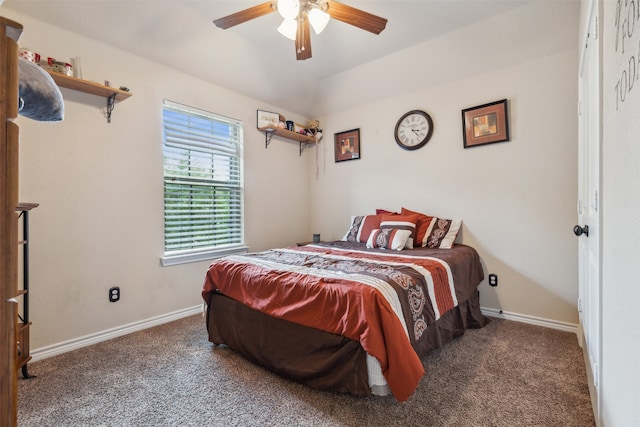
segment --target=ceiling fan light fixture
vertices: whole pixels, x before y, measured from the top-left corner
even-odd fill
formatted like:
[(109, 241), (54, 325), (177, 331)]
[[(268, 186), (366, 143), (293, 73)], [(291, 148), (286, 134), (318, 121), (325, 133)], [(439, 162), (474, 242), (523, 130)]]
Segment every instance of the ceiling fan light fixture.
[(308, 14), (309, 21), (314, 30), (315, 33), (319, 35), (323, 31), (327, 25), (330, 19), (330, 15), (322, 10), (317, 8), (312, 8)]
[(300, 0), (277, 0), (277, 9), (280, 15), (286, 20), (290, 20), (295, 19), (298, 15), (300, 11)]
[(295, 41), (297, 32), (297, 21), (294, 19), (285, 19), (282, 23), (277, 29), (279, 33), (291, 40)]

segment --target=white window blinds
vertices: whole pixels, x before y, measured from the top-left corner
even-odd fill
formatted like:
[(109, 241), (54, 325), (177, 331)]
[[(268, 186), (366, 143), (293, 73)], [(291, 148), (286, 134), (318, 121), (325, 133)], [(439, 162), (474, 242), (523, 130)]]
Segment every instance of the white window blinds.
[(212, 251), (243, 246), (242, 128), (242, 122), (171, 102), (166, 100), (163, 105), (164, 201), (164, 228), (165, 256)]

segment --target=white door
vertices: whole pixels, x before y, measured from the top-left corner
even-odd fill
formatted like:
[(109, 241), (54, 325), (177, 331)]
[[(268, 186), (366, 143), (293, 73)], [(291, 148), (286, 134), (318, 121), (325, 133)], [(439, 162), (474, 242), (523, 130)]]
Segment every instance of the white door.
[(600, 265), (600, 169), (600, 91), (598, 7), (594, 0), (588, 28), (587, 42), (581, 59), (580, 78), (579, 155), (579, 183), (578, 222), (573, 232), (578, 235), (579, 255), (579, 302), (580, 320), (585, 336), (585, 344), (592, 381), (590, 387), (596, 418), (600, 412), (599, 407), (601, 340), (601, 292)]

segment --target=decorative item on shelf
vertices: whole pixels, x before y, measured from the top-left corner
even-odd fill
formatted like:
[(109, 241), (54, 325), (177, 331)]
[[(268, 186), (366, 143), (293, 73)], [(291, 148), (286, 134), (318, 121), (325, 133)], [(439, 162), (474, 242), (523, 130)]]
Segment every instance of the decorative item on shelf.
[(294, 131), (294, 121), (288, 120), (284, 123), (286, 123), (286, 129), (289, 131)]
[(36, 64), (39, 64), (41, 58), (40, 54), (33, 52), (26, 48), (21, 48), (19, 52), (19, 56), (27, 60)]
[(307, 126), (307, 128), (303, 130), (308, 136), (312, 136), (313, 137), (318, 141), (323, 138), (322, 137), (322, 131), (319, 127), (319, 121), (314, 119), (308, 121)]
[(261, 110), (257, 110), (257, 128), (273, 127), (277, 127), (279, 120), (279, 114), (277, 113)]
[(47, 66), (48, 70), (68, 76), (73, 77), (72, 64), (61, 61), (58, 61), (51, 57), (48, 57), (47, 62)]
[(76, 57), (71, 59), (71, 61), (73, 68), (73, 77), (80, 79), (84, 78), (83, 77), (82, 72), (81, 58), (76, 56)]

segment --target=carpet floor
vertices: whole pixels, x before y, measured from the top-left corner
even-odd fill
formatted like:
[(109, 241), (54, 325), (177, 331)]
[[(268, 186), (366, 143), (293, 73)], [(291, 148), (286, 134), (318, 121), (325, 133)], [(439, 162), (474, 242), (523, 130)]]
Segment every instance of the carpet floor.
[(37, 377), (27, 380), (19, 379), (18, 426), (484, 426), (539, 426), (586, 427), (595, 425), (589, 396), (583, 357), (574, 334), (495, 318), (483, 329), (467, 331), (464, 336), (429, 354), (424, 360), (426, 373), (417, 390), (407, 401), (399, 403), (392, 397), (361, 397), (317, 391), (277, 376), (251, 363), (224, 346), (215, 346), (208, 342), (204, 319), (198, 315), (179, 320), (29, 364), (29, 371)]

